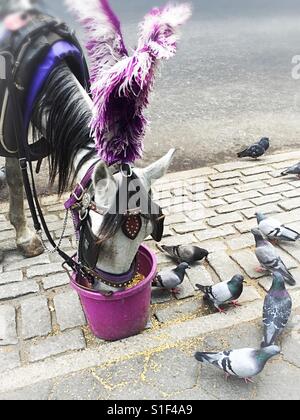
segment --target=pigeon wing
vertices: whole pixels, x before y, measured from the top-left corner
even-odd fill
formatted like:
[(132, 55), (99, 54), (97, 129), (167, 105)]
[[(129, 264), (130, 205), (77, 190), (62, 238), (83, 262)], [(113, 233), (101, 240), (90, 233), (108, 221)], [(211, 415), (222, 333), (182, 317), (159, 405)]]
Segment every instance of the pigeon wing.
[(263, 346), (268, 346), (274, 344), (277, 338), (281, 333), (287, 324), (291, 313), (292, 305), (292, 301), (289, 295), (286, 293), (281, 299), (276, 298), (270, 294), (267, 295), (265, 299), (263, 311), (264, 337), (264, 341)]

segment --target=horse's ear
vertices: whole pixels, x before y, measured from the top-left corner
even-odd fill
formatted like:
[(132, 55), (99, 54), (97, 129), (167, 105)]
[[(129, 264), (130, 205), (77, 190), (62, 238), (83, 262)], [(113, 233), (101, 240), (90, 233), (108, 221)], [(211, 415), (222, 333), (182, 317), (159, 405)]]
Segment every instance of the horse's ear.
[(104, 162), (100, 162), (95, 168), (93, 176), (93, 183), (95, 191), (95, 201), (97, 205), (102, 206), (110, 206), (114, 199), (117, 189), (117, 184), (114, 178), (109, 171), (108, 167)]
[(149, 166), (143, 170), (143, 175), (145, 179), (149, 186), (150, 187), (155, 181), (159, 179), (165, 175), (173, 159), (176, 149), (173, 148), (163, 157)]

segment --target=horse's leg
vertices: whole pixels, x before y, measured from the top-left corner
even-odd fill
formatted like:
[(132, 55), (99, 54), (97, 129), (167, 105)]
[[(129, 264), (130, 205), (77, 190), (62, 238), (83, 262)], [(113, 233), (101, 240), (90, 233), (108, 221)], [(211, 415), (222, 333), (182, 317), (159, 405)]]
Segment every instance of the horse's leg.
[(13, 225), (16, 231), (16, 240), (17, 246), (25, 257), (33, 257), (42, 254), (44, 250), (40, 238), (28, 227), (25, 212), (24, 205), (23, 182), (18, 160), (13, 158), (6, 158), (6, 175), (7, 183), (9, 188), (10, 204), (9, 216), (11, 224)]

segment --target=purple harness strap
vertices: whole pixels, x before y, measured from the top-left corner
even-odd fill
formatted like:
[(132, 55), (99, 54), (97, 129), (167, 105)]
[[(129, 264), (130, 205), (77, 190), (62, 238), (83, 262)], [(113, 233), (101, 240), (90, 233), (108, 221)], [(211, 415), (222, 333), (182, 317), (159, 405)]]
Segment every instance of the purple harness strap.
[(67, 57), (71, 56), (75, 57), (82, 68), (82, 72), (84, 72), (81, 53), (80, 53), (79, 49), (69, 42), (67, 41), (58, 41), (53, 44), (34, 76), (27, 96), (26, 103), (24, 118), (24, 124), (27, 131), (30, 120), (34, 103), (38, 95), (41, 91), (47, 79), (50, 74), (60, 61)]

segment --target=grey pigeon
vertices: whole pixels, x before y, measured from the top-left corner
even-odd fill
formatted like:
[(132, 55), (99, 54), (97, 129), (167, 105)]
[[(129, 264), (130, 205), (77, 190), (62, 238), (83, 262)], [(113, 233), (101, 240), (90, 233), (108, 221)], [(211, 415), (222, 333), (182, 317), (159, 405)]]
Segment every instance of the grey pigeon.
[(5, 167), (1, 167), (3, 168), (0, 168), (0, 188), (2, 188), (6, 182), (6, 172)]
[(187, 262), (185, 263), (192, 264), (196, 262), (196, 261), (200, 261), (207, 257), (210, 254), (207, 250), (200, 248), (196, 246), (189, 245), (173, 246), (168, 246), (162, 245), (160, 248), (165, 252), (173, 259), (180, 263), (183, 262)]
[(204, 293), (204, 297), (210, 301), (220, 313), (225, 311), (219, 306), (226, 303), (232, 303), (236, 306), (238, 305), (237, 300), (242, 294), (243, 290), (244, 277), (241, 275), (235, 275), (230, 281), (226, 281), (216, 284), (212, 286), (202, 286), (196, 283), (196, 287)]
[(287, 227), (283, 225), (277, 220), (273, 218), (265, 216), (263, 213), (259, 212), (255, 214), (256, 216), (258, 224), (258, 228), (265, 237), (271, 240), (278, 241), (285, 241), (294, 242), (300, 239), (300, 234), (294, 230)]
[(256, 248), (255, 253), (257, 258), (261, 265), (261, 268), (256, 271), (266, 270), (272, 273), (279, 272), (287, 283), (293, 286), (296, 284), (296, 281), (288, 270), (281, 258), (278, 254), (275, 247), (270, 243), (264, 239), (259, 229), (252, 229), (251, 233), (252, 232), (255, 238), (256, 244)]
[(282, 176), (289, 175), (297, 175), (300, 179), (300, 162), (288, 168), (282, 172), (281, 173)]
[(258, 142), (252, 145), (246, 149), (236, 155), (240, 158), (246, 157), (250, 157), (255, 159), (265, 154), (265, 153), (269, 148), (270, 144), (269, 139), (264, 137)]
[(286, 326), (292, 310), (292, 300), (287, 290), (286, 289), (284, 280), (281, 274), (277, 273), (274, 273), (272, 286), (265, 299), (264, 304), (263, 313), (264, 337), (261, 346), (266, 347), (273, 345)]
[(181, 285), (184, 280), (186, 274), (186, 270), (190, 267), (187, 263), (181, 263), (178, 267), (172, 270), (165, 270), (158, 273), (156, 278), (154, 282), (154, 286), (170, 290), (176, 293), (178, 291), (177, 288), (180, 284)]
[(244, 379), (246, 383), (248, 382), (252, 382), (251, 378), (261, 373), (269, 359), (279, 354), (281, 349), (277, 346), (269, 346), (258, 350), (251, 348), (247, 348), (228, 351), (220, 352), (197, 352), (195, 355), (196, 360), (200, 362), (211, 364), (224, 371), (227, 379), (229, 376), (233, 376)]

